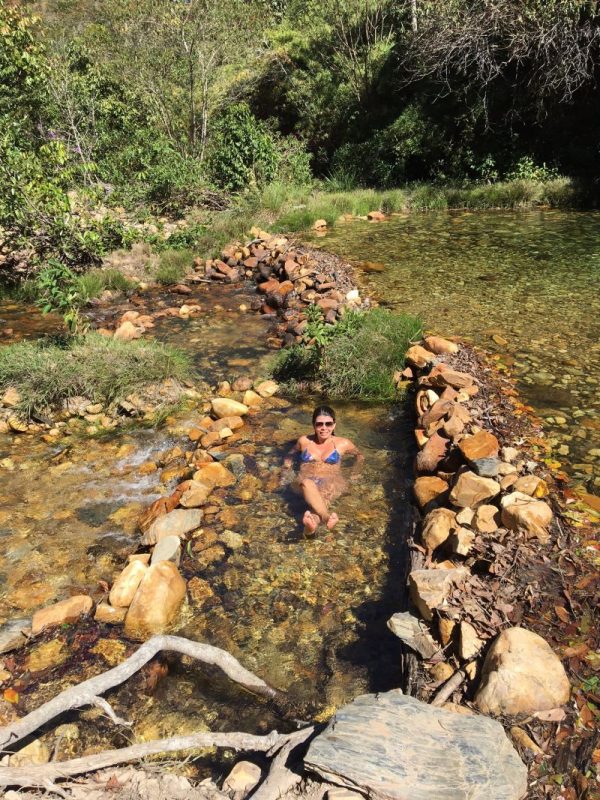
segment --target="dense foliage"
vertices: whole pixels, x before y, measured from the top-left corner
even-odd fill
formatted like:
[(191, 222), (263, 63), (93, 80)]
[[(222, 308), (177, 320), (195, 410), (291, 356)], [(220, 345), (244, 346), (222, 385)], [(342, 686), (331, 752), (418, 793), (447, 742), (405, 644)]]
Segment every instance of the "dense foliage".
[[(5, 271), (35, 267), (54, 257), (77, 271), (95, 266), (109, 249), (128, 245), (139, 233), (123, 222), (164, 214), (177, 215), (192, 207), (221, 210), (232, 206), (232, 196), (260, 196), (273, 185), (271, 197), (319, 177), (337, 191), (366, 186), (384, 188), (425, 181), (460, 191), (467, 181), (548, 180), (560, 173), (580, 179), (594, 196), (598, 176), (600, 11), (590, 0), (400, 0), (189, 0), (185, 3), (168, 0), (55, 0), (25, 6), (0, 0), (0, 222)], [(196, 246), (200, 230), (181, 245)]]

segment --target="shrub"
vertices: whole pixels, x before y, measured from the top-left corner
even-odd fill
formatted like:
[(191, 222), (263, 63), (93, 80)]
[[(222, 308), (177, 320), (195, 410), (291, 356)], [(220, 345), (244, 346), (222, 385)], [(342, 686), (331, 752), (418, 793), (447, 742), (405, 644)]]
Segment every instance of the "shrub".
[(22, 342), (0, 348), (0, 391), (14, 385), (22, 397), (22, 409), (28, 413), (40, 413), (60, 406), (64, 400), (78, 395), (88, 397), (92, 400), (105, 403), (121, 398), (144, 385), (170, 378), (183, 379), (189, 372), (189, 363), (185, 355), (156, 341), (142, 341), (124, 342), (92, 333), (60, 343), (43, 339), (32, 342)]
[(393, 377), (395, 371), (403, 365), (406, 351), (411, 341), (421, 334), (421, 322), (416, 318), (379, 308), (366, 312), (347, 312), (336, 325), (326, 325), (321, 312), (316, 305), (307, 310), (308, 323), (304, 336), (304, 345), (297, 345), (280, 353), (272, 371), (275, 378), (292, 386), (305, 382), (318, 382), (322, 390), (332, 399), (354, 399), (389, 402), (396, 397), (397, 392)]
[(135, 283), (126, 278), (121, 272), (115, 269), (102, 270), (98, 269), (94, 269), (83, 275), (78, 277), (77, 281), (78, 291), (82, 298), (86, 301), (98, 296), (105, 290), (115, 290), (125, 293), (134, 288)]
[(156, 281), (164, 285), (171, 285), (180, 282), (191, 267), (193, 260), (193, 253), (188, 250), (179, 250), (172, 249), (163, 251), (160, 255), (159, 265), (158, 265), (155, 276)]
[(213, 144), (209, 157), (208, 166), (209, 174), (216, 186), (232, 191), (237, 191), (254, 186), (262, 186), (275, 178), (279, 162), (279, 157), (275, 141), (265, 125), (253, 116), (247, 104), (239, 103), (229, 107), (216, 124), (213, 136)]

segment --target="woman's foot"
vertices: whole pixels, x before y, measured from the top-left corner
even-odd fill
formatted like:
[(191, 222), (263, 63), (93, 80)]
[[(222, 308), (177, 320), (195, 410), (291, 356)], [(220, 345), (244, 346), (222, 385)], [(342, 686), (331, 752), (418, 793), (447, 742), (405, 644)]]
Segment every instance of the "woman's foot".
[(339, 519), (338, 515), (336, 513), (332, 513), (329, 517), (327, 521), (326, 526), (328, 530), (332, 530), (335, 526), (338, 523)]
[(320, 519), (317, 514), (307, 510), (303, 516), (304, 532), (305, 536), (313, 536), (315, 533), (319, 523)]

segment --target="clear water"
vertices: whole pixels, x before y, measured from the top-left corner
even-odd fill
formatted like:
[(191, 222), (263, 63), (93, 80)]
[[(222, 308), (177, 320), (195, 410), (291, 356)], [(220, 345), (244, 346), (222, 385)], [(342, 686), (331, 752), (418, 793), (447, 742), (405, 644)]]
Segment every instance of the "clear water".
[[(517, 378), (523, 397), (542, 419), (556, 459), (592, 492), (600, 493), (600, 410), (598, 389), (600, 360), (600, 214), (537, 210), (533, 211), (436, 212), (395, 216), (383, 223), (357, 221), (335, 227), (315, 244), (337, 253), (357, 266), (357, 272), (369, 293), (398, 310), (420, 315), (428, 330), (444, 335), (457, 335), (495, 353), (500, 368), (506, 368)], [(382, 263), (383, 272), (367, 272), (365, 261)]]
[[(402, 589), (398, 563), (410, 516), (408, 477), (413, 456), (410, 423), (399, 410), (353, 405), (338, 408), (340, 433), (353, 439), (366, 455), (363, 482), (335, 505), (341, 520), (333, 535), (322, 533), (310, 542), (301, 536), (299, 499), (279, 487), (278, 467), (294, 439), (310, 429), (311, 400), (292, 403), (277, 398), (271, 407), (251, 417), (228, 450), (245, 456), (246, 473), (236, 488), (214, 491), (210, 502), (219, 512), (208, 516), (201, 535), (184, 554), (181, 569), (188, 581), (196, 576), (207, 582), (214, 595), (201, 605), (192, 601), (181, 622), (180, 634), (226, 648), (269, 683), (287, 692), (299, 718), (329, 711), (362, 692), (398, 684), (398, 649), (384, 623), (400, 606)], [(160, 470), (144, 476), (143, 465), (174, 445), (190, 446), (185, 432), (204, 415), (201, 407), (181, 414), (161, 429), (130, 432), (104, 442), (63, 440), (64, 451), (29, 436), (0, 437), (0, 458), (10, 458), (13, 468), (2, 470), (0, 525), (0, 621), (29, 614), (39, 607), (77, 592), (100, 593), (103, 581), (109, 584), (138, 545), (137, 520), (143, 508), (177, 483), (161, 484)], [(175, 660), (155, 691), (145, 696), (134, 679), (112, 695), (111, 701), (123, 715), (133, 719), (133, 737), (151, 737), (209, 728), (257, 730), (282, 724), (269, 708), (203, 670)], [(255, 314), (239, 312), (239, 304), (249, 300), (240, 290), (224, 287), (198, 287), (194, 297), (206, 311), (189, 321), (170, 317), (158, 320), (153, 335), (190, 351), (200, 377), (212, 384), (225, 378), (265, 376), (273, 353), (266, 348), (266, 323)], [(72, 629), (52, 634), (63, 641), (71, 659), (40, 675), (21, 672), (22, 711), (56, 693), (68, 681), (107, 669), (106, 658), (89, 650), (99, 636), (119, 640), (121, 629), (88, 627), (82, 636)], [(218, 537), (226, 528), (242, 535), (245, 544), (238, 550), (213, 550), (210, 558), (196, 545), (201, 540)], [(82, 725), (82, 738), (76, 749), (115, 740), (109, 725), (99, 738), (98, 721)], [(153, 308), (184, 302), (179, 298), (148, 297)]]

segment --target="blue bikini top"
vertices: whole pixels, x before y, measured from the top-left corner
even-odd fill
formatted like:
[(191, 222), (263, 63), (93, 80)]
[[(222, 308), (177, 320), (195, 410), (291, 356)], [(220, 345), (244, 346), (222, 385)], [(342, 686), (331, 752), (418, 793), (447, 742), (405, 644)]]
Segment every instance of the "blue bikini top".
[[(336, 464), (340, 462), (341, 458), (341, 454), (335, 448), (332, 453), (325, 459), (322, 460), (322, 463), (331, 464)], [(306, 447), (301, 454), (301, 461), (304, 463), (315, 462), (319, 462), (309, 452)]]

